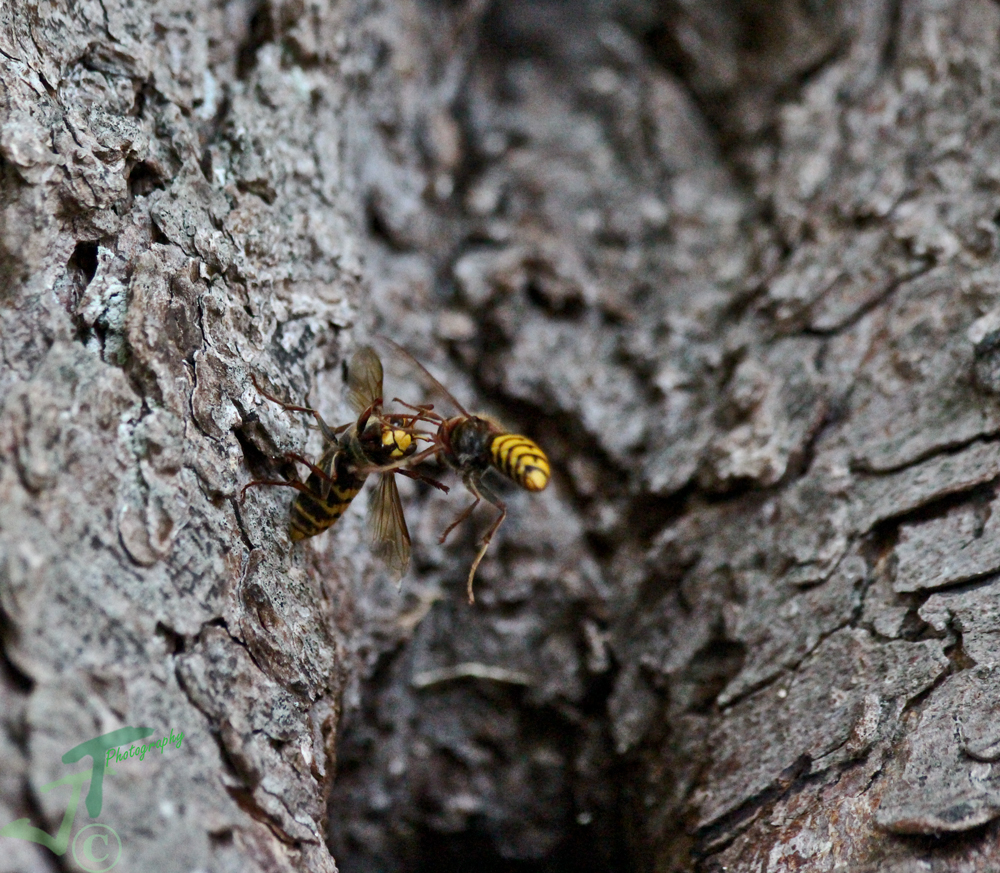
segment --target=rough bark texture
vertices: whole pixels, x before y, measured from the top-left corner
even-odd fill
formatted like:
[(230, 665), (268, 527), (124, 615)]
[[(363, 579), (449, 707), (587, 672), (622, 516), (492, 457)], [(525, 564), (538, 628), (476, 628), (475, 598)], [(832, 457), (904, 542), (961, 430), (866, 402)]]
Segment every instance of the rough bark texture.
[[(448, 858), (485, 870), (969, 871), (1000, 868), (1000, 581), (1000, 496), (1000, 6), (993, 0), (849, 0), (820, 4), (755, 0), (291, 0), (46, 2), (19, 0), (0, 7), (0, 823), (23, 817), (55, 833), (67, 795), (41, 788), (71, 771), (60, 756), (80, 742), (127, 725), (185, 732), (183, 747), (119, 765), (106, 779), (101, 819), (121, 835), (123, 870), (441, 870)], [(468, 495), (403, 486), (415, 565), (398, 594), (368, 551), (362, 499), (327, 535), (292, 546), (287, 532), (291, 489), (239, 488), (281, 470), (283, 452), (319, 450), (305, 419), (262, 398), (249, 377), (296, 402), (309, 396), (331, 423), (347, 422), (342, 362), (378, 331), (422, 358), (468, 407), (490, 411), (547, 448), (556, 473), (545, 493), (504, 492), (510, 513), (479, 572), (476, 606), (464, 603), (464, 581), (485, 513), (440, 546), (438, 536)], [(71, 868), (70, 856), (4, 836), (0, 872)], [(388, 395), (441, 404), (407, 362), (386, 354)]]

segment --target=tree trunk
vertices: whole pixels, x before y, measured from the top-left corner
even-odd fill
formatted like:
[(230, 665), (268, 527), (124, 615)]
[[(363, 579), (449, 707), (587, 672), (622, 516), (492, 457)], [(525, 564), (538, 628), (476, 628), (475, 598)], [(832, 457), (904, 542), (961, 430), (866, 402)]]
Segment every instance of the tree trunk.
[[(1000, 512), (993, 512), (1000, 472), (1000, 5), (990, 0), (782, 2), (755, 0), (357, 0), (167, 0), (158, 3), (17, 1), (0, 7), (0, 728), (0, 872), (61, 868), (177, 870), (333, 871), (506, 870), (979, 870), (999, 868)], [(331, 425), (353, 419), (343, 394), (344, 362), (380, 333), (421, 359), (467, 409), (489, 412), (546, 448), (555, 475), (540, 495), (498, 485), (509, 512), (477, 573), (475, 606), (464, 602), (466, 574), (494, 511), (480, 508), (441, 545), (438, 537), (470, 499), (457, 476), (430, 466), (452, 493), (400, 480), (415, 556), (400, 593), (370, 551), (363, 495), (328, 533), (293, 544), (288, 533), (292, 488), (242, 486), (292, 474), (289, 451), (317, 458), (323, 444), (308, 415), (284, 410), (261, 392), (316, 406)], [(453, 409), (409, 360), (383, 346), (387, 397)]]

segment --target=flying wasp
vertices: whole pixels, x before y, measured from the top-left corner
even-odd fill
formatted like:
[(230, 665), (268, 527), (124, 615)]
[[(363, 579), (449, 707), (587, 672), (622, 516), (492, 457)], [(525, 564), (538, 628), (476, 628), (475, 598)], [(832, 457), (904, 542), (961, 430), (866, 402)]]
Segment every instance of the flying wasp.
[(415, 454), (420, 433), (412, 426), (421, 415), (387, 414), (382, 410), (383, 370), (381, 361), (374, 349), (366, 345), (353, 354), (348, 373), (348, 403), (358, 416), (356, 421), (331, 429), (316, 409), (286, 403), (264, 391), (253, 378), (254, 386), (266, 398), (288, 410), (308, 413), (315, 417), (325, 443), (321, 458), (314, 464), (299, 453), (286, 453), (285, 460), (303, 463), (310, 471), (308, 479), (255, 480), (243, 487), (240, 497), (241, 502), (248, 488), (260, 485), (280, 485), (294, 488), (299, 492), (291, 507), (290, 537), (296, 541), (317, 535), (333, 525), (346, 510), (372, 472), (381, 473), (378, 489), (369, 507), (369, 523), (374, 551), (398, 581), (405, 574), (410, 558), (410, 539), (393, 473), (427, 482), (447, 492), (447, 487), (420, 473), (398, 466), (399, 462)]
[(494, 535), (506, 517), (507, 507), (483, 480), (488, 469), (494, 469), (524, 489), (533, 492), (542, 491), (548, 484), (551, 473), (549, 462), (544, 452), (535, 442), (524, 436), (508, 432), (498, 423), (490, 418), (470, 414), (446, 388), (415, 358), (393, 341), (383, 337), (384, 341), (418, 367), (438, 390), (453, 404), (460, 414), (448, 419), (433, 411), (433, 405), (411, 405), (395, 397), (394, 401), (414, 411), (413, 420), (436, 425), (437, 431), (431, 435), (420, 434), (425, 439), (430, 437), (432, 445), (399, 461), (393, 462), (393, 466), (411, 466), (435, 455), (460, 474), (466, 488), (476, 499), (459, 513), (438, 540), (443, 544), (451, 531), (468, 518), (481, 501), (485, 500), (499, 510), (499, 515), (483, 538), (468, 575), (467, 588), (469, 602), (474, 603), (473, 582), (476, 571)]

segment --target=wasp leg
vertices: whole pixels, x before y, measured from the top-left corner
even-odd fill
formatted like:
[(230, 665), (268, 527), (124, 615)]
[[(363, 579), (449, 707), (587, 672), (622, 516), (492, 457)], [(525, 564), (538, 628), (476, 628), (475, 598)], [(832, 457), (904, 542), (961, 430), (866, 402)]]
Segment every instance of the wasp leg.
[(435, 444), (413, 455), (385, 465), (378, 466), (374, 466), (369, 470), (363, 470), (358, 472), (377, 472), (384, 473), (397, 471), (414, 466), (429, 458), (440, 451), (440, 447), (435, 443)]
[(309, 407), (301, 406), (290, 404), (271, 394), (264, 390), (257, 381), (255, 374), (251, 374), (251, 380), (257, 391), (267, 399), (281, 406), (288, 411), (300, 411), (318, 415), (315, 410)]
[(494, 535), (506, 517), (507, 511), (505, 504), (494, 494), (482, 484), (470, 479), (464, 483), (476, 497), (476, 504), (481, 497), (497, 508), (501, 512), (481, 542), (480, 548), (471, 566), (467, 582), (468, 600), (471, 606), (474, 602), (473, 584), (475, 573), (489, 546)]
[(292, 487), (304, 493), (309, 494), (313, 493), (300, 480), (253, 480), (245, 485), (241, 490), (239, 501), (243, 502), (247, 489), (256, 486), (283, 486)]
[[(318, 477), (322, 484), (319, 495), (324, 502), (328, 498), (332, 487), (337, 481), (336, 476), (331, 474), (328, 470), (316, 465), (307, 458), (298, 453), (292, 452), (285, 452), (284, 459), (288, 462), (298, 462), (304, 464), (310, 471)], [(335, 459), (330, 466), (330, 470), (337, 468)], [(310, 496), (317, 497), (316, 492), (310, 491)]]
[(417, 423), (426, 420), (417, 415), (411, 415), (399, 413), (381, 414), (380, 421), (394, 429), (399, 429), (404, 430), (416, 438), (421, 439), (433, 440), (437, 432), (423, 430), (419, 430), (416, 426)]
[(430, 477), (425, 474), (410, 470), (404, 469), (399, 469), (396, 472), (415, 480), (423, 482), (437, 488), (445, 493), (450, 491), (449, 487)]
[(422, 439), (433, 440), (436, 432), (421, 430), (416, 427), (417, 422), (421, 420), (419, 416), (400, 413), (389, 413), (379, 412), (378, 419), (381, 424), (395, 430), (403, 430), (415, 438)]
[(421, 413), (430, 413), (434, 408), (433, 404), (424, 404), (418, 405), (410, 404), (397, 397), (393, 397), (393, 402), (398, 403), (408, 408)]
[(441, 422), (445, 419), (438, 414), (433, 412), (433, 404), (415, 405), (403, 401), (399, 398), (393, 398), (393, 402), (401, 405), (418, 413), (412, 417), (414, 421), (418, 420), (430, 422)]
[(480, 548), (471, 566), (467, 582), (468, 600), (470, 604), (474, 603), (473, 583), (476, 571), (480, 563), (487, 551), (491, 541), (492, 537), (506, 516), (506, 508), (502, 503), (497, 505), (501, 513), (490, 530), (481, 543)]
[(451, 531), (468, 518), (476, 507), (480, 501), (480, 497), (477, 492), (473, 491), (475, 498), (472, 504), (462, 511), (458, 515), (439, 538), (439, 544), (443, 544)]
[(296, 461), (305, 465), (313, 473), (317, 475), (320, 479), (332, 484), (337, 481), (331, 474), (319, 467), (300, 454), (292, 452), (288, 452), (284, 455), (285, 461)]
[(270, 394), (263, 389), (256, 380), (255, 374), (251, 374), (251, 379), (258, 392), (267, 399), (281, 406), (288, 411), (298, 411), (308, 413), (314, 416), (325, 439), (329, 441), (333, 441), (335, 435), (347, 429), (351, 424), (344, 425), (335, 429), (331, 429), (326, 423), (318, 411), (310, 407), (289, 404)]
[[(327, 433), (330, 434), (338, 435), (344, 432), (351, 426), (352, 421), (334, 428), (327, 427)], [(316, 425), (307, 422), (305, 426), (309, 429), (314, 430), (321, 429)]]
[(423, 481), (447, 493), (451, 489), (425, 474), (409, 470), (408, 467), (418, 465), (439, 450), (435, 445), (418, 453), (384, 465), (375, 464), (360, 466), (355, 466), (351, 469), (355, 474), (366, 476), (375, 473), (383, 474), (388, 473), (398, 473), (419, 481)]

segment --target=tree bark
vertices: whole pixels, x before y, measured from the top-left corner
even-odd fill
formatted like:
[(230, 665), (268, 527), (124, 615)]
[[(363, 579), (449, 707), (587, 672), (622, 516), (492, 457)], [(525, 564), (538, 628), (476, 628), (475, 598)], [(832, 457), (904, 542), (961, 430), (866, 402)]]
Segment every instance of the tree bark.
[[(1000, 868), (1000, 735), (997, 730), (1000, 547), (994, 510), (1000, 473), (1000, 5), (989, 0), (790, 2), (653, 0), (356, 0), (183, 0), (44, 4), (25, 0), (0, 7), (0, 828), (20, 818), (56, 836), (70, 802), (71, 784), (45, 787), (91, 765), (62, 758), (81, 743), (131, 726), (174, 741), (109, 765), (98, 815), (81, 798), (61, 854), (19, 832), (0, 836), (0, 873), (81, 865), (84, 826), (102, 823), (120, 838), (122, 869), (372, 871), (462, 868), (544, 870), (978, 870)], [(292, 489), (242, 486), (290, 473), (287, 452), (319, 455), (320, 434), (257, 390), (316, 406), (331, 425), (353, 418), (343, 398), (344, 362), (378, 333), (411, 350), (469, 409), (486, 411), (545, 447), (555, 472), (546, 492), (502, 491), (509, 513), (478, 572), (474, 607), (464, 601), (465, 577), (491, 513), (480, 509), (442, 545), (437, 539), (470, 496), (446, 470), (449, 495), (400, 479), (415, 558), (400, 593), (370, 553), (362, 497), (326, 535), (292, 544), (287, 526)], [(386, 397), (451, 408), (407, 359), (385, 350)]]

